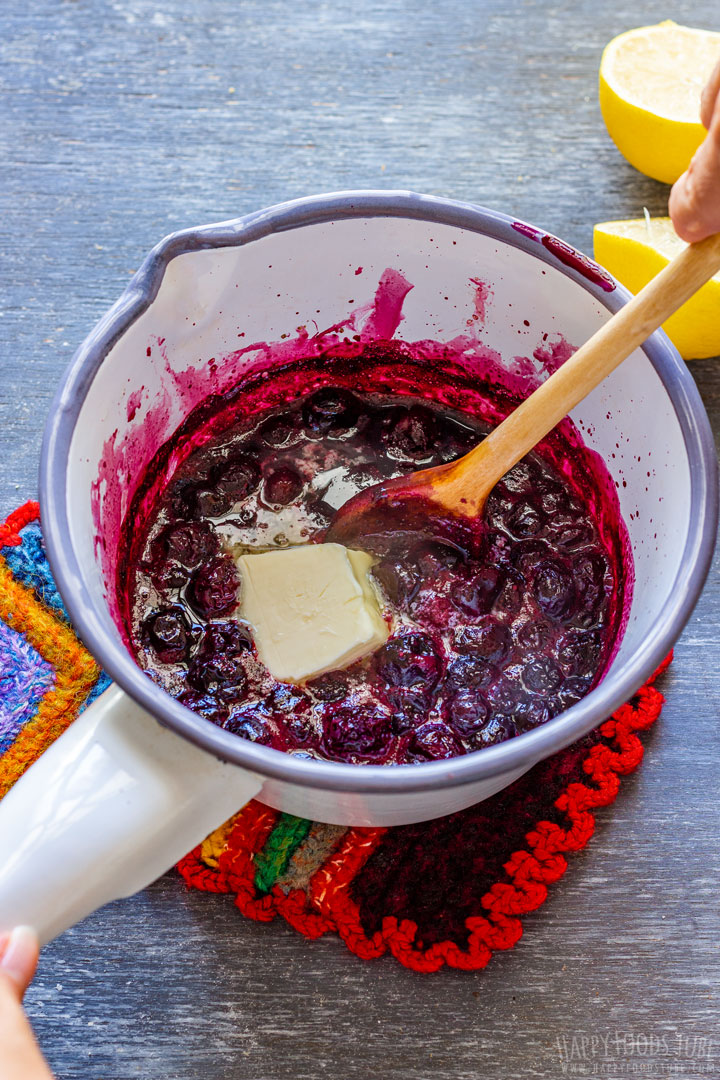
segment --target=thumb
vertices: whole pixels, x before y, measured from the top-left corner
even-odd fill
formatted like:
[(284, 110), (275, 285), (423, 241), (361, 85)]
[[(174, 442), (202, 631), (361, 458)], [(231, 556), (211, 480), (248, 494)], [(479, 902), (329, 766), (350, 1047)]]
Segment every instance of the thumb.
[[(705, 118), (708, 122), (708, 133), (693, 157), (687, 170), (676, 182), (671, 191), (669, 202), (669, 213), (676, 231), (681, 238), (689, 243), (698, 241), (720, 230), (720, 93), (715, 99), (711, 115)], [(720, 64), (713, 75), (720, 79)]]
[(53, 1080), (51, 1075), (34, 1038), (33, 1033), (21, 1004), (21, 998), (34, 973), (38, 956), (38, 941), (35, 932), (27, 927), (17, 927), (10, 934), (0, 935), (0, 1080)]
[(701, 240), (705, 237), (720, 231), (720, 115), (718, 121), (713, 127), (696, 153), (687, 171), (680, 177), (671, 190), (669, 202), (669, 213), (676, 231), (681, 238), (689, 243)]
[(8, 935), (0, 935), (0, 974), (4, 975), (16, 991), (18, 1000), (20, 1000), (32, 979), (37, 965), (39, 949), (37, 935), (32, 928), (25, 926), (18, 926)]

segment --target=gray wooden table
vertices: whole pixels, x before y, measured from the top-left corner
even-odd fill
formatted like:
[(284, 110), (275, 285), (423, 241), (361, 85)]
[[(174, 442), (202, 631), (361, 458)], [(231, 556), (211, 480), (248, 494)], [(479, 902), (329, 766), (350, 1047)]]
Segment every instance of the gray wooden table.
[[(354, 187), (403, 187), (475, 201), (535, 222), (590, 251), (593, 221), (664, 212), (668, 189), (637, 174), (620, 158), (604, 130), (597, 103), (597, 69), (603, 44), (621, 30), (665, 18), (720, 29), (717, 0), (678, 0), (669, 6), (645, 0), (334, 0), (3, 0), (0, 10), (0, 372), (0, 514), (34, 494), (42, 424), (59, 374), (84, 335), (120, 292), (147, 249), (165, 233), (191, 224), (226, 219), (296, 195)], [(625, 784), (622, 796), (541, 911), (527, 919), (524, 941), (478, 974), (413, 975), (390, 959), (363, 964), (331, 937), (311, 945), (280, 923), (264, 926), (242, 920), (228, 899), (188, 892), (172, 874), (140, 895), (96, 914), (46, 950), (27, 1004), (43, 1048), (61, 1079), (204, 1080), (390, 1076), (399, 1080), (558, 1077), (567, 1063), (573, 1075), (720, 1077), (718, 885), (720, 881), (719, 577), (717, 560), (702, 599), (676, 650), (676, 661), (665, 685), (669, 701), (640, 773)], [(692, 367), (718, 433), (720, 429), (720, 365), (708, 360)]]

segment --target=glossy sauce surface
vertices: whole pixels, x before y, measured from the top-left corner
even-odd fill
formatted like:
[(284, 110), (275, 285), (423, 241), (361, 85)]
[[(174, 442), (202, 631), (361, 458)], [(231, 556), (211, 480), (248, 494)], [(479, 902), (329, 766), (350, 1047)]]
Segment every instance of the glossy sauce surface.
[(238, 735), (290, 752), (339, 761), (403, 764), (456, 756), (535, 728), (580, 699), (607, 667), (622, 616), (620, 557), (611, 532), (595, 520), (602, 493), (534, 453), (519, 463), (492, 492), (484, 517), (482, 550), (471, 555), (448, 543), (418, 539), (378, 560), (372, 572), (392, 633), (386, 645), (344, 671), (329, 673), (300, 686), (277, 683), (256, 658), (250, 628), (237, 618), (239, 581), (233, 558), (241, 553), (321, 540), (335, 510), (356, 491), (387, 478), (459, 457), (480, 439), (488, 426), (457, 409), (405, 394), (354, 392), (336, 382), (267, 406), (261, 395), (248, 397), (247, 411), (222, 403), (223, 423), (214, 423), (212, 404), (202, 412), (203, 435), (191, 449), (193, 422), (180, 434), (188, 446), (171, 478), (149, 498), (136, 500), (137, 524), (128, 546), (127, 621), (133, 651), (149, 676), (198, 713)]

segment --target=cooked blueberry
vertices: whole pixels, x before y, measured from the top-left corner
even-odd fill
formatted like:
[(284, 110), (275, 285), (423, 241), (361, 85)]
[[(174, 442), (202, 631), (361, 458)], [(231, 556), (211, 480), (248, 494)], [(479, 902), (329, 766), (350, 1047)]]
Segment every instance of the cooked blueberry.
[(487, 533), (486, 542), (486, 554), (485, 561), (487, 565), (502, 567), (507, 566), (511, 561), (514, 550), (514, 547), (509, 537), (499, 531), (491, 530)]
[(314, 734), (311, 710), (311, 702), (308, 696), (297, 687), (285, 684), (279, 684), (271, 691), (264, 700), (263, 705), (267, 711), (278, 723), (280, 730), (287, 730), (296, 743), (305, 744)]
[(543, 540), (527, 539), (513, 544), (512, 562), (514, 567), (523, 577), (527, 581), (532, 581), (537, 570), (548, 558), (548, 546)]
[(299, 711), (294, 711), (283, 715), (281, 729), (288, 732), (293, 743), (297, 745), (305, 745), (317, 736), (310, 711), (303, 712)]
[(216, 724), (223, 726), (229, 715), (229, 708), (227, 704), (218, 701), (212, 695), (205, 695), (192, 690), (187, 690), (180, 695), (178, 700), (188, 708)]
[(212, 473), (216, 491), (221, 495), (230, 499), (232, 504), (239, 502), (258, 487), (260, 480), (260, 471), (255, 461), (244, 455), (237, 455), (218, 468)]
[(269, 726), (269, 717), (263, 703), (244, 706), (241, 710), (233, 712), (223, 725), (225, 729), (247, 740), (264, 744), (272, 743), (272, 732)]
[(573, 550), (590, 544), (594, 537), (594, 530), (590, 524), (581, 521), (558, 526), (554, 528), (552, 537), (554, 545), (567, 550)]
[(408, 748), (410, 755), (418, 760), (437, 760), (451, 758), (463, 753), (463, 748), (453, 731), (442, 721), (426, 723), (417, 728), (410, 740)]
[(307, 684), (308, 689), (317, 700), (328, 702), (337, 701), (345, 697), (349, 689), (349, 679), (343, 672), (329, 672), (317, 677)]
[(508, 529), (508, 519), (516, 506), (515, 502), (511, 497), (504, 493), (501, 487), (497, 486), (490, 494), (487, 501), (485, 513), (487, 523), (493, 529), (504, 530)]
[(368, 756), (381, 754), (386, 750), (392, 735), (389, 714), (373, 704), (349, 702), (344, 705), (329, 706), (324, 722), (324, 741), (327, 749), (333, 756), (356, 755)]
[(195, 521), (193, 522), (182, 522), (168, 526), (164, 529), (158, 538), (168, 556), (189, 569), (194, 568), (217, 552), (218, 542), (213, 526), (206, 522)]
[(489, 611), (502, 587), (503, 579), (500, 571), (493, 567), (484, 567), (471, 578), (458, 580), (452, 587), (450, 591), (450, 598), (452, 603), (458, 610), (467, 615), (474, 616), (485, 614)]
[(569, 510), (569, 499), (567, 493), (561, 489), (557, 489), (543, 493), (540, 500), (540, 504), (543, 510), (550, 517), (549, 528), (551, 531), (555, 521), (561, 514), (565, 520)]
[(303, 491), (304, 483), (299, 474), (291, 467), (282, 465), (274, 469), (267, 474), (264, 481), (263, 493), (264, 501), (270, 504), (281, 505), (286, 505), (296, 500)]
[(501, 664), (509, 655), (512, 648), (512, 637), (509, 629), (500, 623), (493, 621), (488, 621), (481, 625), (457, 627), (454, 633), (454, 647), (457, 652), (476, 656), (495, 664)]
[(589, 692), (592, 682), (592, 677), (578, 677), (576, 676), (566, 679), (556, 697), (563, 709), (568, 708), (582, 698)]
[(515, 570), (508, 569), (504, 575), (501, 588), (494, 601), (492, 609), (494, 613), (499, 615), (514, 616), (522, 605), (525, 592), (523, 576)]
[(517, 641), (520, 646), (533, 652), (548, 650), (551, 646), (556, 632), (551, 625), (543, 621), (532, 621), (523, 624), (517, 631)]
[(188, 598), (194, 609), (204, 616), (210, 618), (227, 613), (237, 605), (239, 580), (236, 567), (230, 557), (218, 557), (195, 571), (187, 591)]
[(484, 436), (473, 429), (452, 421), (445, 420), (444, 429), (438, 449), (442, 462), (451, 462), (467, 453), (482, 440)]
[(412, 554), (414, 559), (423, 578), (431, 580), (447, 570), (455, 569), (464, 561), (465, 557), (459, 548), (450, 543), (446, 543), (442, 541), (431, 541), (423, 544), (414, 550)]
[(223, 701), (236, 702), (244, 699), (247, 691), (247, 680), (244, 666), (241, 657), (221, 654), (216, 654), (211, 656), (198, 656), (192, 662), (188, 671), (188, 682), (199, 692), (212, 695)]
[(297, 430), (294, 417), (280, 415), (271, 417), (262, 424), (258, 432), (259, 437), (266, 445), (277, 448), (287, 445), (295, 437)]
[(607, 606), (607, 597), (601, 597), (597, 606), (589, 608), (578, 607), (567, 621), (575, 627), (587, 629), (601, 625)]
[(148, 643), (160, 661), (164, 663), (177, 663), (186, 658), (191, 641), (190, 636), (190, 628), (186, 615), (180, 607), (159, 609), (151, 615), (143, 622), (143, 633)]
[(414, 728), (425, 719), (432, 703), (432, 689), (422, 685), (417, 685), (412, 687), (392, 686), (385, 689), (383, 696), (393, 711), (392, 728), (397, 735)]
[(360, 412), (360, 402), (349, 392), (340, 388), (324, 387), (313, 393), (305, 402), (302, 409), (304, 423), (311, 433), (318, 435), (335, 435), (345, 433), (357, 424)]
[(277, 714), (288, 715), (293, 712), (307, 712), (310, 708), (310, 700), (306, 694), (296, 686), (288, 684), (279, 684), (274, 687), (265, 700), (269, 710)]
[(547, 695), (553, 693), (559, 686), (563, 679), (562, 671), (553, 661), (545, 657), (538, 657), (525, 666), (522, 676), (525, 687), (532, 692), (541, 695)]
[(202, 518), (217, 518), (228, 512), (234, 504), (235, 500), (229, 493), (218, 491), (212, 482), (210, 486), (198, 485), (186, 493), (186, 500), (189, 508), (195, 516)]
[(171, 485), (168, 495), (168, 508), (171, 521), (181, 520), (187, 517), (193, 518), (197, 515), (194, 498), (198, 480), (179, 479)]
[(542, 527), (543, 519), (535, 506), (528, 502), (523, 501), (517, 504), (507, 519), (507, 528), (516, 538), (524, 538), (536, 535)]
[(579, 613), (589, 616), (582, 624), (590, 624), (595, 621), (595, 617), (606, 598), (606, 589), (605, 585), (608, 574), (608, 565), (606, 559), (600, 553), (588, 554), (584, 553), (576, 557), (573, 562), (573, 570)]
[(495, 715), (478, 731), (473, 740), (473, 745), (479, 749), (488, 746), (497, 744), (518, 734), (517, 726), (511, 717), (503, 715)]
[(232, 620), (225, 622), (211, 622), (206, 625), (197, 655), (208, 656), (218, 654), (237, 656), (251, 648), (252, 644), (249, 632)]
[(558, 660), (572, 675), (587, 676), (593, 674), (596, 669), (601, 653), (601, 639), (597, 631), (567, 630), (562, 638), (558, 650)]
[(449, 704), (448, 715), (449, 721), (454, 731), (464, 738), (473, 736), (487, 721), (488, 713), (488, 706), (486, 702), (473, 688), (459, 689)]
[(534, 478), (533, 473), (537, 470), (532, 470), (528, 462), (520, 461), (506, 475), (501, 482), (503, 486), (509, 493), (520, 495), (527, 495), (534, 491)]
[(189, 571), (175, 561), (161, 557), (154, 563), (148, 567), (148, 573), (151, 580), (160, 593), (167, 593), (181, 588), (188, 582)]
[(392, 410), (385, 422), (384, 440), (390, 449), (412, 459), (429, 457), (435, 452), (439, 439), (439, 425), (436, 417), (430, 409), (420, 405), (415, 405), (408, 408), (402, 407)]
[(189, 515), (194, 518), (217, 518), (227, 513), (239, 502), (258, 486), (260, 477), (259, 468), (252, 459), (244, 455), (237, 456), (214, 466), (210, 471), (208, 476), (194, 484), (188, 485), (183, 491), (183, 500), (188, 509)]
[(535, 496), (541, 498), (542, 502), (547, 494), (558, 493), (562, 494), (566, 501), (568, 500), (561, 482), (548, 472), (538, 458), (531, 466), (533, 473), (533, 478), (532, 487)]
[(453, 659), (448, 665), (446, 675), (446, 683), (450, 688), (461, 689), (467, 688), (480, 689), (498, 677), (497, 669), (486, 660), (476, 656), (462, 655)]
[(383, 560), (373, 567), (372, 575), (378, 582), (390, 601), (402, 607), (406, 605), (416, 596), (420, 586), (420, 581), (415, 570), (398, 560), (388, 558)]
[(428, 635), (418, 632), (400, 635), (390, 639), (374, 656), (374, 668), (388, 686), (407, 688), (418, 688), (430, 692), (438, 683), (441, 673), (441, 660), (433, 641)]
[(484, 691), (485, 697), (494, 710), (498, 712), (511, 714), (519, 699), (520, 694), (518, 686), (502, 676), (494, 682), (489, 684)]
[(545, 700), (531, 698), (526, 700), (519, 700), (512, 709), (512, 719), (518, 730), (527, 731), (541, 725), (551, 718), (553, 711)]
[(568, 570), (557, 562), (549, 560), (537, 569), (533, 585), (533, 591), (538, 604), (545, 614), (555, 619), (560, 619), (567, 615), (575, 603), (575, 590), (573, 579)]

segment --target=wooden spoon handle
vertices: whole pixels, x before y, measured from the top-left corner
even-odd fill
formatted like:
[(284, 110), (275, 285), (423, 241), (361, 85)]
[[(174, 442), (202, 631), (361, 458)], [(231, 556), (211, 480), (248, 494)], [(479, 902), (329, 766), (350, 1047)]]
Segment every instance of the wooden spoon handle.
[(495, 484), (638, 346), (720, 269), (720, 233), (689, 246), (678, 255), (628, 303), (624, 306), (494, 430), (483, 442), (433, 482), (433, 496), (445, 504), (463, 508), (467, 514), (479, 512)]

